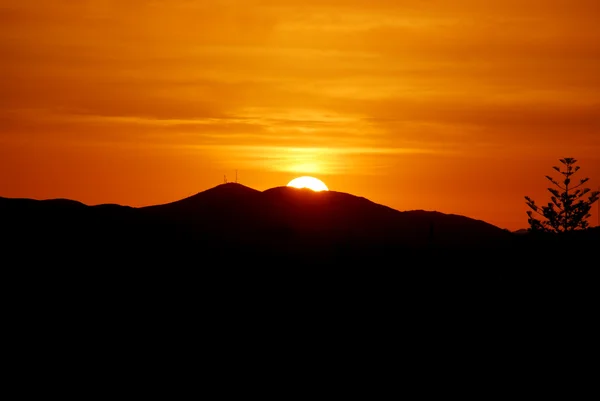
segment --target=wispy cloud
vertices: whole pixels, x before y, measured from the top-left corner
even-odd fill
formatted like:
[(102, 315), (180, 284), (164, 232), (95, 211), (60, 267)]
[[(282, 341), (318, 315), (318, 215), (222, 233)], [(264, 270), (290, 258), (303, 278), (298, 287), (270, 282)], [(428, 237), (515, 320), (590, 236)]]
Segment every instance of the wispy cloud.
[(343, 1), (327, 0), (167, 1), (6, 1), (0, 7), (0, 54), (3, 60), (0, 104), (1, 136), (43, 135), (95, 142), (136, 143), (140, 146), (170, 146), (238, 153), (245, 160), (280, 168), (316, 168), (333, 173), (349, 163), (331, 161), (357, 154), (468, 153), (484, 148), (500, 150), (558, 146), (568, 131), (579, 136), (578, 150), (589, 153), (600, 127), (600, 31), (594, 17), (600, 15), (597, 1), (504, 1), (493, 5), (469, 0), (447, 1)]

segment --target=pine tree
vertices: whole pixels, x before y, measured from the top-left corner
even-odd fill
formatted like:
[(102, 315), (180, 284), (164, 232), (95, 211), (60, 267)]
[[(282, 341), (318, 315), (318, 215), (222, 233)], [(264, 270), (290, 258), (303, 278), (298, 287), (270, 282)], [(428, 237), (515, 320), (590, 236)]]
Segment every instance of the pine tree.
[[(531, 231), (551, 232), (558, 233), (567, 232), (589, 228), (587, 220), (590, 216), (590, 211), (593, 203), (599, 200), (600, 191), (592, 191), (591, 193), (589, 188), (579, 188), (589, 180), (589, 178), (581, 179), (578, 184), (572, 185), (571, 177), (580, 169), (580, 166), (576, 166), (577, 161), (573, 158), (564, 158), (559, 160), (564, 166), (564, 171), (555, 166), (552, 168), (564, 176), (564, 180), (560, 183), (550, 176), (545, 176), (556, 188), (549, 187), (548, 190), (551, 194), (551, 202), (546, 206), (538, 207), (530, 197), (525, 196), (527, 206), (532, 210), (527, 211), (528, 219)], [(585, 194), (589, 194), (587, 199), (584, 198)], [(543, 218), (539, 219), (534, 213)]]

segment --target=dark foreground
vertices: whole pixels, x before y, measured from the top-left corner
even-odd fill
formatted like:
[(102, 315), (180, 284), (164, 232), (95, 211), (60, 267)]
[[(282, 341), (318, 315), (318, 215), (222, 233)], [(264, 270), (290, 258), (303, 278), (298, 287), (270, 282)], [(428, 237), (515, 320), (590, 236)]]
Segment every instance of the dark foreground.
[(600, 246), (600, 227), (564, 236), (517, 234), (468, 218), (424, 211), (399, 212), (347, 194), (331, 193), (320, 195), (281, 188), (260, 192), (236, 184), (221, 186), (171, 204), (139, 209), (115, 205), (88, 206), (69, 200), (42, 201), (0, 198), (2, 266), (6, 274), (31, 275), (31, 282), (53, 282), (47, 289), (69, 286), (70, 290), (127, 289), (134, 291), (157, 291), (174, 295), (208, 294), (215, 291), (257, 294), (262, 291), (280, 292), (282, 297), (299, 290), (362, 294), (376, 296), (420, 292), (443, 294), (480, 291), (483, 297), (492, 290), (545, 291), (560, 285), (563, 292), (597, 284), (597, 259)]
[[(323, 377), (360, 375), (362, 383), (370, 374), (397, 384), (397, 367), (407, 371), (410, 383), (419, 383), (419, 390), (441, 387), (444, 394), (468, 375), (469, 392), (481, 384), (487, 392), (506, 388), (506, 375), (531, 379), (532, 372), (563, 371), (585, 365), (572, 356), (588, 355), (597, 301), (600, 228), (564, 237), (513, 234), (459, 219), (460, 230), (439, 220), (423, 225), (418, 216), (394, 237), (386, 226), (360, 226), (349, 235), (351, 224), (340, 230), (314, 230), (314, 223), (296, 226), (278, 215), (287, 224), (239, 224), (244, 215), (217, 219), (219, 224), (199, 224), (185, 212), (176, 219), (160, 213), (151, 217), (119, 206), (89, 207), (61, 202), (57, 205), (26, 201), (0, 204), (5, 341), (14, 357), (8, 359), (12, 373), (40, 369), (45, 392), (58, 385), (52, 372), (65, 376), (60, 364), (70, 365), (68, 385), (57, 386), (62, 394), (74, 381), (85, 388), (109, 392), (104, 375), (123, 377), (132, 387), (136, 377), (144, 377), (139, 386), (149, 389), (147, 379), (177, 377), (177, 382), (196, 373), (196, 367), (207, 367), (201, 374), (225, 390), (232, 386), (231, 377), (248, 392), (256, 386), (255, 375), (265, 373), (287, 389), (306, 388), (304, 374)], [(233, 368), (244, 372), (241, 376), (228, 374)], [(258, 368), (266, 364), (276, 369)]]

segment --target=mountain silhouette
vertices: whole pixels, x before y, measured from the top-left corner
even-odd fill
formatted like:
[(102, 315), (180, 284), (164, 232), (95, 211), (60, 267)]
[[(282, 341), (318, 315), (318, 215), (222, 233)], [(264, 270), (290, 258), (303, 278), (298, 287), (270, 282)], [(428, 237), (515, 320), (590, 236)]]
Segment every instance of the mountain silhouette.
[[(528, 234), (516, 234), (483, 221), (459, 215), (423, 210), (400, 211), (351, 194), (333, 191), (317, 192), (289, 187), (276, 187), (261, 191), (236, 183), (226, 183), (170, 203), (140, 207), (106, 204), (89, 206), (77, 201), (66, 199), (39, 200), (12, 198), (0, 198), (4, 250), (15, 252), (27, 259), (42, 255), (74, 261), (81, 252), (103, 261), (143, 262), (161, 260), (170, 261), (192, 257), (227, 256), (220, 264), (238, 260), (245, 264), (257, 259), (263, 263), (278, 263), (282, 260), (304, 263), (336, 263), (342, 261), (369, 263), (389, 263), (393, 258), (395, 264), (412, 256), (425, 262), (439, 256), (443, 262), (456, 255), (461, 263), (514, 258), (515, 253), (530, 249), (530, 255), (548, 241), (531, 241)], [(587, 235), (593, 241), (597, 236)]]
[[(482, 317), (493, 316), (491, 326), (495, 331), (498, 313), (511, 304), (510, 318), (525, 322), (540, 312), (539, 303), (557, 297), (573, 299), (594, 292), (584, 287), (596, 283), (595, 269), (584, 265), (569, 265), (574, 251), (596, 249), (600, 241), (600, 227), (564, 240), (554, 236), (517, 234), (469, 217), (424, 210), (399, 211), (355, 195), (335, 191), (319, 192), (282, 186), (260, 191), (230, 182), (166, 204), (137, 207), (108, 204), (90, 206), (68, 199), (35, 200), (0, 197), (1, 256), (5, 281), (11, 289), (14, 309), (28, 320), (34, 311), (43, 311), (50, 325), (59, 311), (70, 311), (61, 325), (78, 325), (82, 318), (102, 316), (119, 330), (124, 323), (134, 325), (139, 315), (154, 323), (157, 313), (168, 318), (164, 331), (188, 321), (193, 326), (209, 312), (218, 327), (225, 320), (255, 324), (256, 314), (266, 310), (269, 321), (260, 324), (278, 325), (281, 316), (305, 316), (311, 321), (330, 322), (342, 312), (350, 322), (358, 312), (371, 319), (396, 325), (409, 314), (415, 326), (437, 322), (429, 328), (432, 334), (457, 324), (457, 313), (469, 311), (458, 324), (480, 326)], [(547, 307), (554, 314), (557, 308)]]
[(276, 252), (292, 253), (300, 248), (305, 253), (331, 253), (334, 248), (350, 247), (354, 250), (379, 248), (400, 247), (409, 249), (426, 247), (435, 245), (439, 247), (492, 246), (511, 238), (506, 231), (488, 223), (462, 216), (420, 210), (402, 212), (354, 195), (333, 191), (315, 192), (309, 189), (300, 189), (289, 187), (275, 187), (262, 192), (234, 183), (228, 183), (171, 203), (140, 208), (141, 212), (164, 225), (175, 224), (193, 237), (218, 248), (223, 244), (232, 243), (235, 247), (272, 248)]
[[(214, 252), (229, 252), (230, 256), (259, 256), (264, 257), (293, 255), (297, 258), (311, 260), (335, 260), (338, 255), (350, 253), (363, 256), (384, 250), (449, 249), (498, 246), (512, 239), (509, 232), (486, 222), (462, 216), (422, 210), (399, 211), (347, 193), (332, 191), (317, 192), (289, 187), (278, 187), (260, 191), (235, 183), (226, 183), (174, 202), (137, 208), (112, 204), (90, 206), (68, 199), (35, 200), (31, 199), (0, 198), (0, 217), (12, 248), (47, 249), (49, 254), (56, 254), (71, 248), (83, 249), (104, 256), (119, 251), (137, 255), (158, 254), (198, 254)], [(32, 254), (25, 250), (23, 254)]]

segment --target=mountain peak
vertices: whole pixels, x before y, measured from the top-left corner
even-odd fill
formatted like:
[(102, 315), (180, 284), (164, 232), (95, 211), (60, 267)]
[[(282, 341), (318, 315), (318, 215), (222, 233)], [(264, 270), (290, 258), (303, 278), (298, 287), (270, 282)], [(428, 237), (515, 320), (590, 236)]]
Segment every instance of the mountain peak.
[[(206, 241), (236, 242), (241, 246), (306, 246), (308, 250), (317, 243), (326, 248), (338, 244), (351, 244), (355, 246), (427, 246), (434, 238), (436, 243), (454, 246), (465, 246), (506, 237), (506, 232), (495, 226), (463, 216), (423, 211), (400, 211), (359, 196), (335, 191), (316, 192), (309, 189), (280, 186), (261, 191), (236, 183), (224, 183), (188, 197), (166, 204), (141, 207), (139, 211), (114, 206), (110, 207), (91, 208), (90, 218), (97, 224), (113, 221), (144, 221), (149, 232), (142, 231), (138, 234), (147, 236), (152, 232), (157, 239), (166, 234), (168, 242), (173, 229), (190, 236), (190, 241), (201, 238)], [(73, 213), (73, 226), (78, 228), (82, 221), (82, 215)], [(31, 214), (31, 210), (22, 202), (18, 202), (24, 217)], [(66, 219), (61, 211), (61, 219)], [(136, 224), (129, 228), (135, 230)]]
[(209, 193), (213, 192), (223, 194), (238, 194), (242, 195), (248, 193), (259, 193), (260, 191), (249, 187), (239, 183), (231, 182), (223, 183), (204, 191), (199, 193)]
[(145, 209), (153, 209), (158, 207), (171, 206), (181, 206), (186, 207), (225, 202), (237, 199), (241, 199), (250, 196), (255, 196), (261, 193), (259, 191), (238, 183), (224, 183), (185, 198), (161, 205), (146, 206)]

